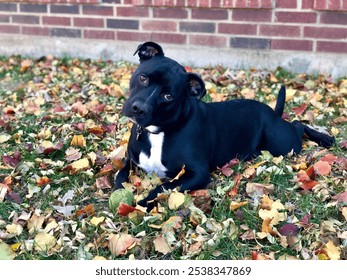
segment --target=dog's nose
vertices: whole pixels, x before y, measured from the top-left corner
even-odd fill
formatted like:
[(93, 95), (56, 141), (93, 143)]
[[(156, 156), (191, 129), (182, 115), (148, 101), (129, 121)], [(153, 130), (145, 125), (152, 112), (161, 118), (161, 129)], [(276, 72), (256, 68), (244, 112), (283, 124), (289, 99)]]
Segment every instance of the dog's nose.
[(132, 106), (132, 111), (134, 115), (135, 116), (139, 117), (143, 117), (147, 115), (148, 111), (145, 105), (139, 102), (134, 102)]

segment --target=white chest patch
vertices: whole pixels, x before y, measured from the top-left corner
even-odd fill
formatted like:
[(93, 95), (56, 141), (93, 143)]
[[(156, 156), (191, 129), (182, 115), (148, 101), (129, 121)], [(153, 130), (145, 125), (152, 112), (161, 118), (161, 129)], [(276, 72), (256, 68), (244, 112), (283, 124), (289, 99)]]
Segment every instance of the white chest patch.
[(139, 158), (139, 166), (143, 169), (148, 173), (150, 173), (155, 172), (158, 176), (162, 178), (166, 176), (165, 172), (167, 171), (166, 167), (162, 164), (161, 160), (162, 156), (162, 148), (164, 140), (164, 132), (161, 132), (157, 134), (149, 134), (149, 139), (151, 146), (150, 153), (149, 157), (143, 152), (140, 153)]

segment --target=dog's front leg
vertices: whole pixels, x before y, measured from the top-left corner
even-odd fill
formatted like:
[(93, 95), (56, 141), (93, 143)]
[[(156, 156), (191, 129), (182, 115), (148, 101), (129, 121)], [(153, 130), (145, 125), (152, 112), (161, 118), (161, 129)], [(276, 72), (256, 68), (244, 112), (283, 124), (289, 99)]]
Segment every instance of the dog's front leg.
[(128, 181), (130, 171), (131, 167), (131, 160), (129, 159), (127, 159), (124, 166), (119, 172), (115, 180), (115, 185), (114, 190), (115, 190), (123, 188), (123, 183)]
[(147, 211), (150, 211), (154, 206), (153, 200), (157, 199), (158, 194), (163, 192), (163, 189), (170, 190), (174, 189), (174, 188), (178, 187), (181, 192), (189, 191), (206, 188), (211, 180), (209, 170), (207, 167), (206, 170), (193, 171), (187, 172), (181, 177), (178, 180), (168, 181), (152, 190), (147, 197), (137, 203), (143, 207), (147, 207)]

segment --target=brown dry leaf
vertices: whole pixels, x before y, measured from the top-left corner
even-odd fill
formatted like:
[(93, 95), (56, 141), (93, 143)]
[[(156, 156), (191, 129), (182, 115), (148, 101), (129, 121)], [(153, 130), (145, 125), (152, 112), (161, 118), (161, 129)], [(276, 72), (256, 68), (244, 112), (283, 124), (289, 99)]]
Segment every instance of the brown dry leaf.
[(72, 139), (70, 144), (71, 146), (86, 147), (86, 141), (83, 135), (74, 135)]
[(35, 232), (42, 228), (42, 226), (45, 220), (45, 217), (42, 215), (39, 216), (35, 214), (33, 214), (31, 218), (28, 221), (27, 227), (29, 231), (29, 233), (33, 234)]
[(136, 245), (136, 243), (137, 239), (130, 235), (125, 233), (119, 233), (121, 234), (111, 235), (108, 246), (112, 254), (117, 256), (126, 254), (128, 249), (129, 249)]
[(46, 176), (42, 176), (44, 177), (37, 178), (36, 181), (37, 185), (39, 186), (43, 186), (51, 182), (51, 180)]
[(271, 210), (273, 202), (273, 200), (271, 200), (268, 196), (264, 194), (262, 197), (260, 208), (263, 209), (267, 210)]
[(268, 233), (272, 235), (272, 236), (276, 236), (276, 232), (273, 230), (273, 226), (271, 224), (273, 218), (265, 218), (262, 223), (262, 233)]
[(170, 246), (166, 240), (165, 239), (163, 235), (159, 235), (153, 240), (154, 246), (156, 251), (161, 253), (164, 254), (170, 253), (172, 250)]
[(258, 197), (271, 194), (274, 190), (274, 185), (272, 184), (251, 183), (247, 183), (246, 186), (246, 191), (249, 196), (254, 197), (254, 196)]

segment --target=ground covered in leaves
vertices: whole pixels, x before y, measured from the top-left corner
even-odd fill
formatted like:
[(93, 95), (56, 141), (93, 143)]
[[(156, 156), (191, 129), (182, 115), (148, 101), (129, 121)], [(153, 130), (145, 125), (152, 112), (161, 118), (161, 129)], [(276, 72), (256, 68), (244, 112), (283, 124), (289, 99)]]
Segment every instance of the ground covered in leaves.
[[(113, 178), (124, 160), (130, 124), (119, 112), (127, 96), (129, 79), (136, 66), (121, 62), (62, 59), (47, 56), (37, 60), (14, 57), (0, 59), (0, 259), (347, 259), (347, 160), (346, 156), (347, 78), (336, 81), (320, 76), (295, 75), (279, 69), (274, 72), (256, 70), (242, 71), (221, 68), (187, 69), (199, 73), (205, 81), (208, 94), (205, 98), (207, 102), (238, 98), (254, 98), (273, 106), (281, 83), (287, 86), (287, 99), (284, 117), (291, 120), (298, 119), (326, 130), (336, 137), (336, 145), (327, 150), (305, 140), (303, 152), (298, 156), (274, 157), (265, 152), (257, 158), (246, 163), (234, 160), (212, 173), (213, 183), (209, 189), (183, 194), (174, 191), (165, 193), (159, 197), (159, 206), (150, 213), (123, 204), (114, 212), (110, 210), (108, 200), (112, 191)], [(138, 196), (161, 181), (153, 174), (144, 174), (139, 170), (131, 175), (130, 182), (126, 187)]]

